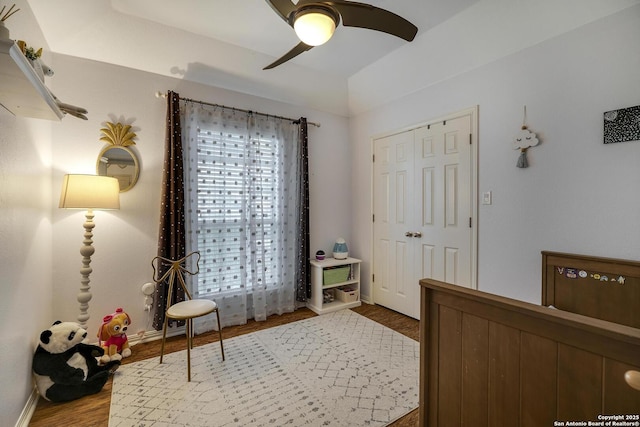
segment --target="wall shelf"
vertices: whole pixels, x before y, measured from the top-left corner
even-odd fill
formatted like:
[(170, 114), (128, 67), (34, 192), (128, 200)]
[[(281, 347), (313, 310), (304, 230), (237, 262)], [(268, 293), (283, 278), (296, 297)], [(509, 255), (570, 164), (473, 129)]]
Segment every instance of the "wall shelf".
[(0, 41), (0, 104), (13, 114), (19, 116), (60, 121), (64, 115), (58, 106), (55, 99), (44, 84), (39, 78), (30, 63), (13, 40), (5, 39)]

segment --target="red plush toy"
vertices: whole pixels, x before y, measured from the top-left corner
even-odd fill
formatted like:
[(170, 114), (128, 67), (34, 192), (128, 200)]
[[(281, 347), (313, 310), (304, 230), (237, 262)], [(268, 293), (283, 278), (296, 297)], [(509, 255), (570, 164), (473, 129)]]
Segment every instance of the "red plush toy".
[(115, 312), (103, 318), (103, 322), (98, 333), (99, 343), (104, 350), (104, 354), (100, 359), (102, 363), (106, 363), (112, 361), (120, 360), (131, 355), (126, 332), (131, 321), (129, 315), (124, 312), (122, 308), (118, 308)]

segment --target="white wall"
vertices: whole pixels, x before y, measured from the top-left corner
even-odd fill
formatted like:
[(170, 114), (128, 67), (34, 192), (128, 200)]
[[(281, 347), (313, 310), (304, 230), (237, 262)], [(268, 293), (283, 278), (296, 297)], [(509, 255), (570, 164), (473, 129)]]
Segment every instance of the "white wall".
[(32, 389), (31, 374), (31, 359), (39, 334), (48, 324), (52, 314), (51, 251), (51, 211), (49, 203), (51, 188), (50, 160), (51, 132), (49, 123), (34, 119), (17, 119), (4, 109), (0, 109), (0, 239), (0, 270), (3, 295), (0, 299), (0, 333), (4, 350), (0, 352), (0, 425), (14, 425)]
[[(0, 354), (0, 425), (7, 426), (14, 425), (33, 389), (31, 378), (31, 358), (41, 331), (49, 324), (52, 312), (51, 241), (52, 234), (50, 197), (51, 191), (51, 122), (35, 119), (17, 118), (0, 106), (0, 281), (2, 295), (0, 299), (0, 336), (4, 347)], [(27, 5), (16, 2), (21, 11), (6, 21), (12, 37), (28, 40), (30, 45), (42, 46), (44, 40)]]
[[(371, 276), (371, 137), (476, 105), (479, 105), (479, 192), (493, 191), (493, 204), (479, 208), (479, 289), (535, 303), (541, 302), (541, 250), (553, 250), (612, 257), (636, 259), (640, 258), (640, 228), (637, 224), (640, 212), (639, 181), (640, 144), (636, 141), (603, 146), (603, 111), (640, 105), (640, 60), (637, 43), (640, 38), (640, 5), (627, 9), (456, 76), (416, 90), (411, 94), (353, 117), (350, 123), (350, 137), (353, 153), (352, 191), (353, 195), (353, 250), (365, 260), (363, 266), (365, 281)], [(543, 143), (529, 150), (529, 169), (516, 169), (517, 152), (512, 149), (511, 141), (522, 125), (523, 105), (527, 105), (528, 128), (537, 134)], [(399, 69), (427, 69), (425, 63), (434, 59), (416, 50), (412, 62), (404, 61)], [(374, 84), (384, 86), (389, 74), (379, 73)], [(370, 294), (370, 284), (366, 281), (362, 294)]]
[[(102, 317), (122, 306), (132, 317), (130, 336), (142, 329), (151, 329), (144, 309), (144, 298), (140, 289), (142, 284), (151, 281), (151, 259), (156, 255), (166, 114), (166, 101), (155, 97), (155, 92), (173, 90), (185, 97), (294, 118), (305, 116), (309, 121), (322, 123), (320, 128), (309, 125), (311, 214), (311, 249), (313, 254), (318, 249), (330, 250), (336, 237), (350, 238), (348, 209), (350, 205), (348, 128), (346, 118), (306, 108), (302, 108), (265, 99), (135, 70), (57, 54), (52, 65), (55, 70), (55, 92), (64, 101), (85, 107), (89, 111), (88, 122), (68, 117), (53, 129), (53, 187), (52, 206), (57, 206), (62, 176), (67, 173), (95, 173), (95, 161), (102, 147), (100, 130), (106, 121), (121, 121), (132, 126), (138, 137), (134, 149), (141, 158), (141, 177), (134, 189), (121, 194), (121, 209), (117, 211), (96, 211), (94, 237), (95, 254), (92, 258), (90, 317), (88, 328), (92, 337), (96, 336)], [(76, 295), (79, 286), (81, 258), (79, 251), (83, 234), (84, 212), (53, 209), (53, 255), (54, 317), (64, 320), (75, 320), (78, 310)]]
[(594, 21), (634, 5), (640, 4), (640, 0), (538, 0), (534, 2), (523, 0), (479, 0), (450, 19), (433, 28), (421, 33), (414, 41), (405, 45), (360, 71), (349, 78), (349, 111), (354, 115), (380, 107), (387, 103), (399, 100), (417, 91), (470, 71)]

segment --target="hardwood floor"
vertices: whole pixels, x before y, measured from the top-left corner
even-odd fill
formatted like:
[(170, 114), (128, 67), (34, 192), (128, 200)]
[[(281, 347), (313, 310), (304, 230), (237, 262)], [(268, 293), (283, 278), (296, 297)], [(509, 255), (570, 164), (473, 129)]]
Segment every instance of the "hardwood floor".
[[(112, 380), (110, 379), (100, 393), (65, 403), (52, 403), (40, 398), (36, 409), (29, 425), (35, 427), (79, 426), (86, 427), (108, 427)], [(417, 341), (419, 336), (419, 321), (380, 306), (365, 304), (352, 310), (411, 338)], [(252, 320), (245, 325), (223, 328), (223, 340), (256, 331), (316, 316), (312, 311), (305, 308), (288, 314), (271, 316), (264, 322), (256, 322)], [(146, 343), (142, 343), (132, 346), (132, 356), (124, 359), (123, 364), (134, 362), (159, 355), (161, 341), (157, 340)], [(412, 427), (419, 426), (417, 409), (390, 425), (394, 427)], [(185, 349), (185, 339), (183, 335), (167, 339), (165, 352), (179, 351)], [(194, 338), (194, 347), (217, 341), (218, 333), (205, 333)]]

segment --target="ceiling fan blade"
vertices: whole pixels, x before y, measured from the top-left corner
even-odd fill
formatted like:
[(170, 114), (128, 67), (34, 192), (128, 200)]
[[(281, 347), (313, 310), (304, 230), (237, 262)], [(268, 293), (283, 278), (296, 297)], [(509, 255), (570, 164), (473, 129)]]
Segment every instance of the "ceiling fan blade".
[(389, 11), (367, 4), (348, 1), (336, 0), (323, 2), (332, 6), (340, 13), (344, 27), (345, 26), (364, 28), (384, 32), (396, 36), (408, 41), (412, 41), (418, 30), (416, 26), (404, 18)]
[(289, 17), (292, 12), (296, 10), (296, 5), (290, 0), (266, 0), (271, 7), (281, 18), (287, 22), (289, 22)]
[(278, 60), (262, 69), (265, 70), (274, 68), (277, 66), (309, 50), (314, 47), (301, 42), (297, 45)]

